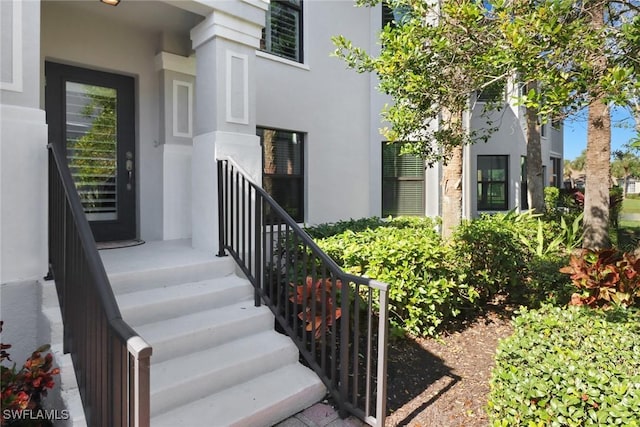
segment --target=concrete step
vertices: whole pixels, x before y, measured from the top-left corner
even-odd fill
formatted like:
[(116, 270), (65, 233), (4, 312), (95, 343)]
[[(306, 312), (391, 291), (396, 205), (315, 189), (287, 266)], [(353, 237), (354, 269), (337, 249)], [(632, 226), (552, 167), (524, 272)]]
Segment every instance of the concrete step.
[(230, 426), (245, 427), (269, 427), (321, 400), (326, 395), (326, 389), (317, 376), (309, 369), (299, 364), (291, 364), (215, 394), (190, 403), (165, 413), (152, 417), (151, 427), (197, 426), (216, 427)]
[(237, 302), (253, 299), (253, 288), (249, 281), (233, 275), (220, 278), (157, 288), (117, 295), (117, 301), (123, 318), (132, 326), (155, 322), (193, 313), (199, 311), (217, 308)]
[(174, 263), (154, 266), (144, 263), (128, 265), (118, 264), (119, 268), (107, 269), (109, 279), (115, 294), (120, 294), (145, 290), (155, 288), (205, 280), (227, 276), (235, 272), (235, 263), (231, 257), (217, 258), (213, 256), (208, 260), (179, 264)]
[(40, 280), (40, 284), (42, 299), (42, 307), (58, 307), (59, 305), (57, 293), (54, 280)]
[(235, 268), (232, 262), (229, 262), (229, 258), (214, 259), (208, 262), (164, 268), (160, 268), (145, 270), (138, 270), (119, 273), (113, 273), (107, 274), (115, 294), (131, 292), (184, 283), (192, 282), (226, 276), (233, 273)]
[(263, 374), (297, 362), (299, 357), (297, 347), (286, 337), (272, 330), (259, 333), (199, 352), (151, 365), (151, 412), (153, 416), (218, 392), (232, 386), (252, 379)]
[(137, 326), (136, 330), (153, 348), (152, 362), (156, 363), (193, 353), (243, 337), (274, 328), (274, 318), (267, 306), (255, 307), (253, 301), (247, 300), (211, 310), (203, 311), (175, 318)]

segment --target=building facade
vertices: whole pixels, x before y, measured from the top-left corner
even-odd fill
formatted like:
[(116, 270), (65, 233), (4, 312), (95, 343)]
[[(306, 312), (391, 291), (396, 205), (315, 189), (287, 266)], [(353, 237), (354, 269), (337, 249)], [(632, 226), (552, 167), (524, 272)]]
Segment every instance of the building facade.
[[(1, 218), (0, 281), (3, 285), (3, 307), (11, 285), (29, 286), (47, 273), (47, 144), (63, 144), (97, 240), (143, 239), (147, 241), (191, 238), (194, 247), (217, 251), (217, 212), (215, 159), (231, 155), (301, 223), (313, 224), (357, 217), (409, 214), (436, 216), (440, 210), (440, 167), (426, 168), (421, 160), (398, 156), (395, 147), (386, 147), (379, 132), (381, 108), (390, 100), (376, 91), (376, 76), (355, 73), (333, 56), (332, 36), (340, 34), (375, 53), (383, 19), (381, 7), (356, 8), (351, 0), (269, 2), (265, 0), (175, 1), (145, 1), (123, 0), (115, 7), (96, 1), (5, 0), (0, 3), (2, 29), (0, 91)], [(465, 148), (464, 215), (470, 218), (484, 211), (502, 211), (523, 207), (523, 166), (525, 162), (524, 111), (506, 102), (506, 108), (493, 114), (500, 128), (487, 143)], [(542, 138), (546, 185), (559, 185), (562, 178), (562, 131), (545, 124)], [(468, 121), (472, 127), (483, 126), (478, 101)]]

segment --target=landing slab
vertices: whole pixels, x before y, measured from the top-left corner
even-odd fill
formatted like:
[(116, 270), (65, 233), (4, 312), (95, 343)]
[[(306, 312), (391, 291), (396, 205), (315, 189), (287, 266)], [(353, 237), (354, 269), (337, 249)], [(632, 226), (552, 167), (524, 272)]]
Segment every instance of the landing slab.
[(213, 253), (195, 249), (191, 246), (191, 239), (180, 239), (178, 240), (152, 241), (136, 246), (123, 248), (99, 250), (99, 253), (103, 261), (106, 270), (109, 275), (145, 270), (152, 270), (158, 268), (166, 268), (179, 267), (216, 261), (226, 263), (230, 262), (229, 257), (219, 258)]

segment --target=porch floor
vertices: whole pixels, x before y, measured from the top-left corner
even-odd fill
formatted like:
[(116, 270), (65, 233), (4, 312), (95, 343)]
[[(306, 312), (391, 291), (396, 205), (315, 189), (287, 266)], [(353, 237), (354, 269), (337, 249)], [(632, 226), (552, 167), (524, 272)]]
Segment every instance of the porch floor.
[(194, 249), (191, 244), (191, 239), (180, 239), (178, 240), (150, 241), (140, 245), (129, 247), (113, 249), (104, 249), (99, 251), (106, 271), (109, 275), (163, 268), (174, 268), (214, 261), (218, 259), (214, 253)]

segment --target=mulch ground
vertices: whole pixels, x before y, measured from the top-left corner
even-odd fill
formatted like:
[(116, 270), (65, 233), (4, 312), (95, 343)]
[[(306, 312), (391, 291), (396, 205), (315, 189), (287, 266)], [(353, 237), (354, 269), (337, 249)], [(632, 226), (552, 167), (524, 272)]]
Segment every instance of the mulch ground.
[(484, 410), (489, 392), (489, 383), (498, 341), (512, 333), (512, 329), (508, 315), (491, 312), (487, 313), (455, 331), (448, 333), (437, 339), (409, 339), (390, 342), (388, 365), (388, 417), (385, 426), (436, 427), (461, 427), (488, 426), (488, 419)]

